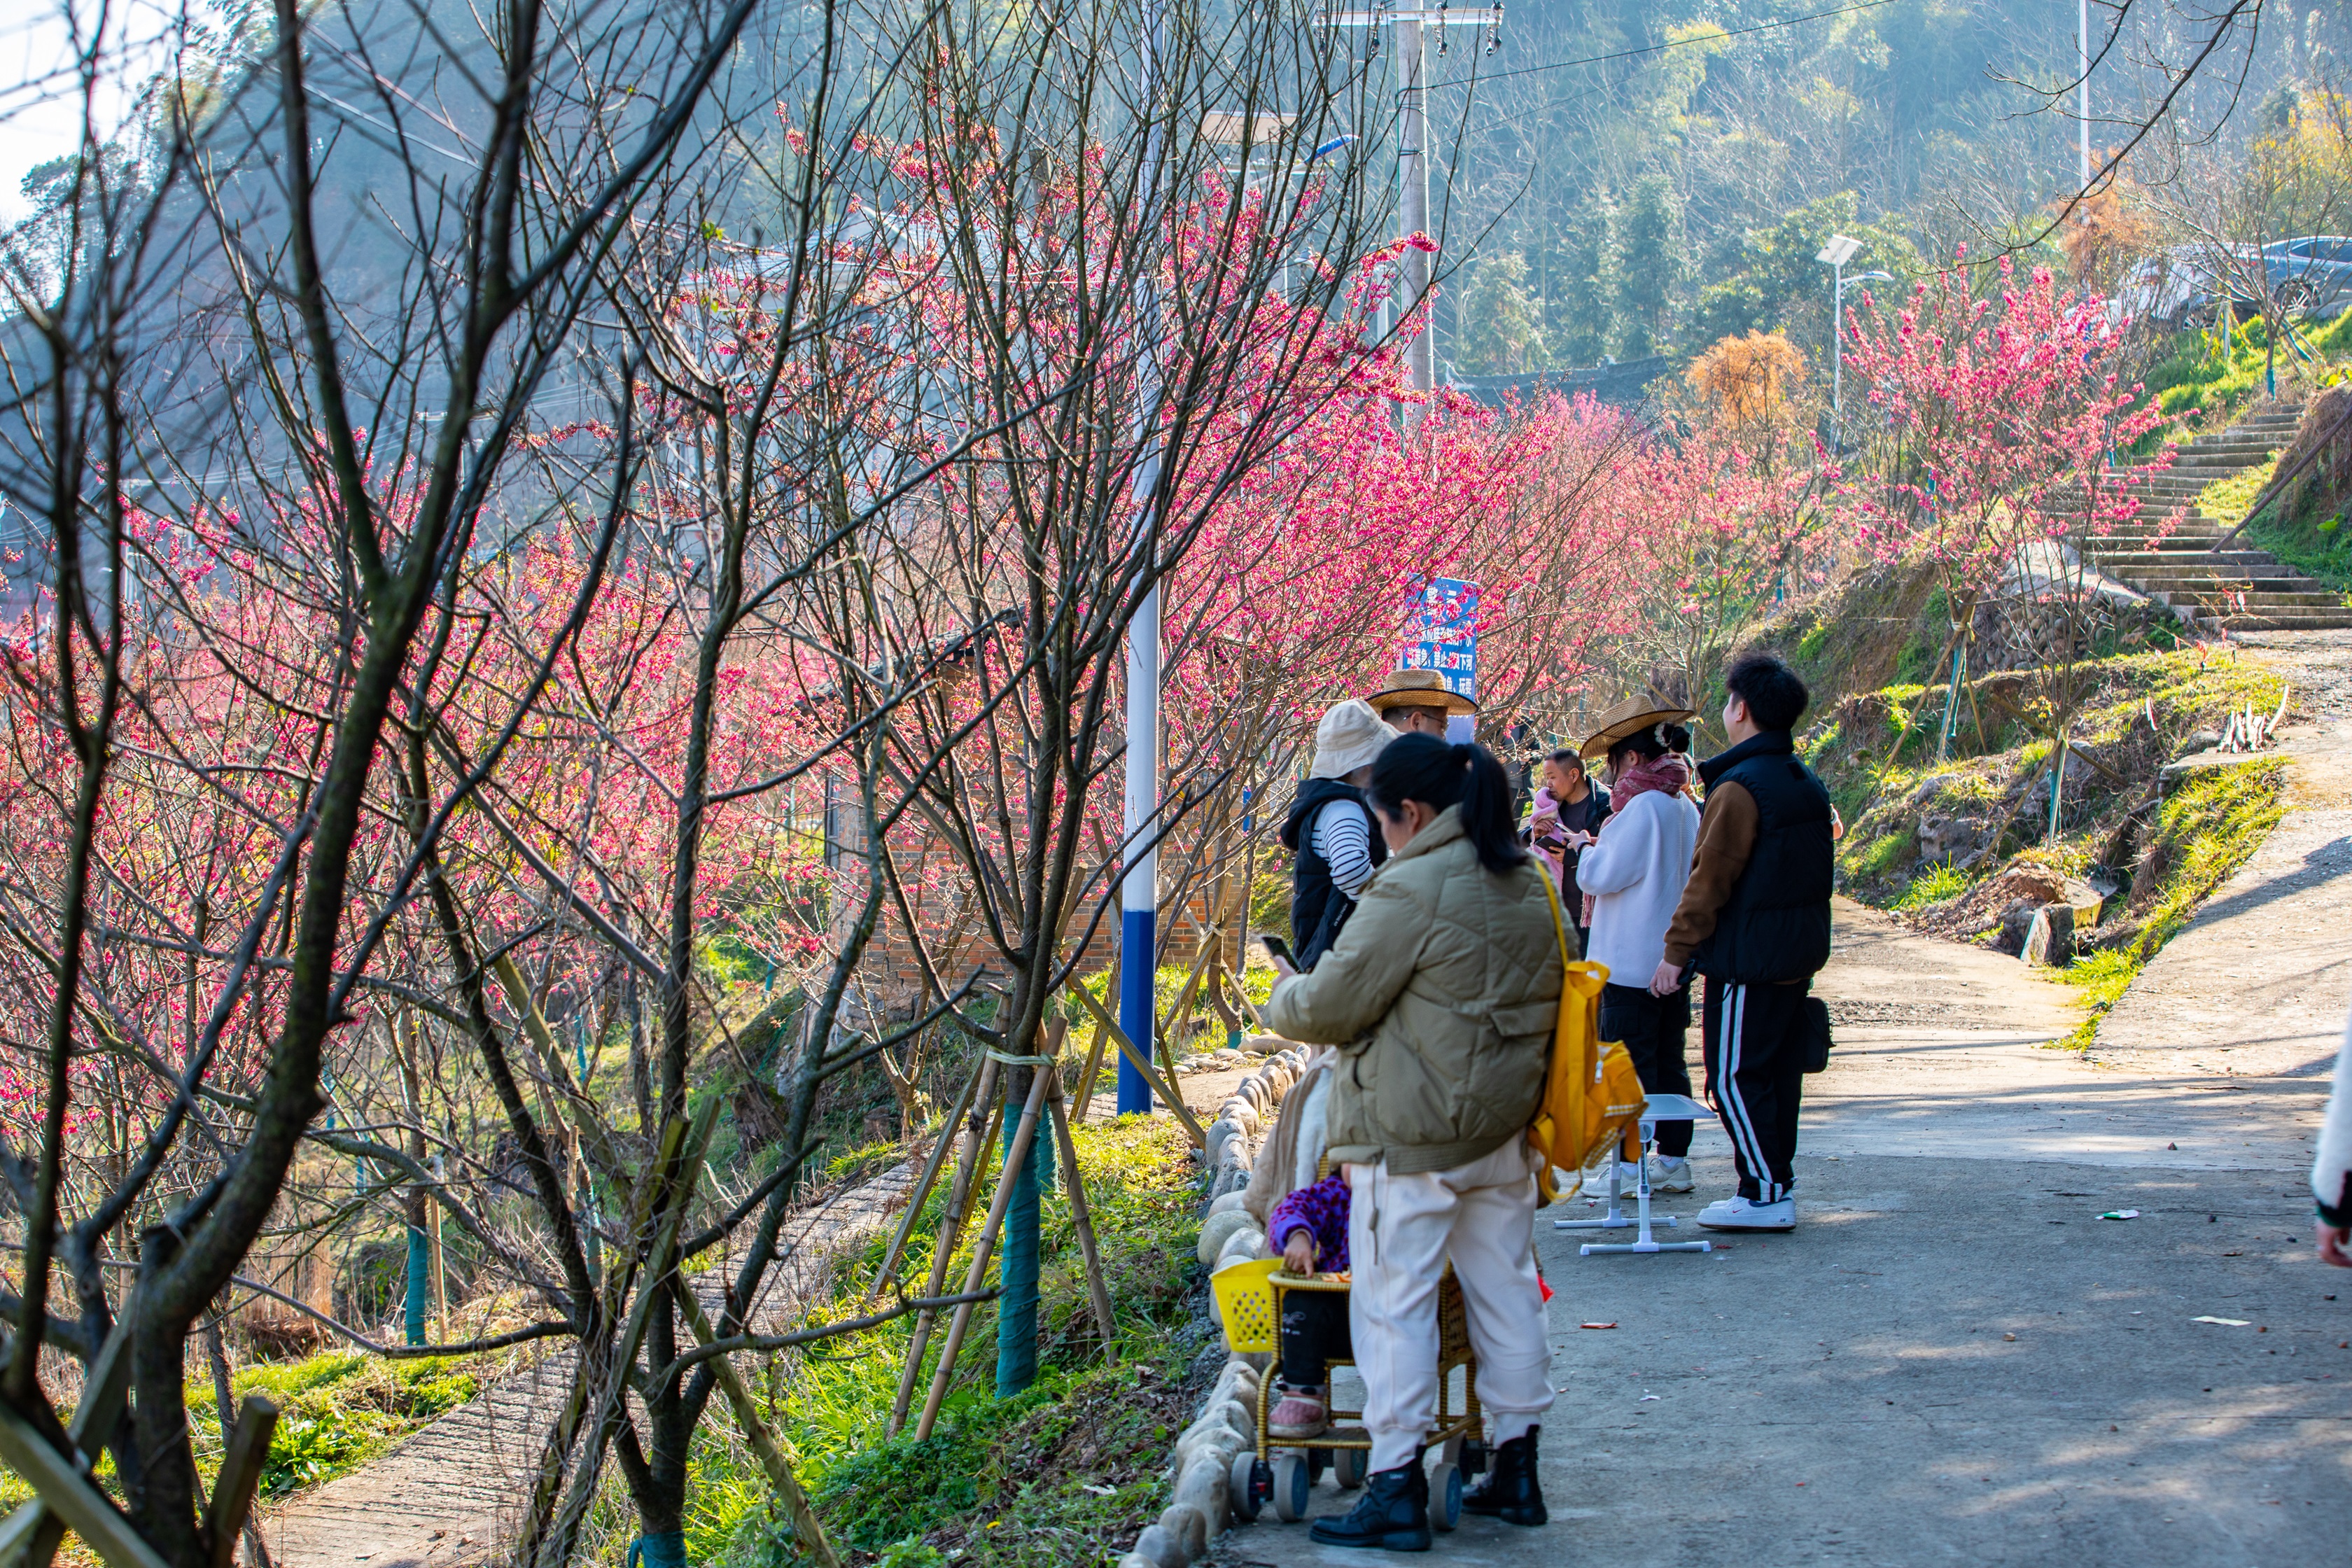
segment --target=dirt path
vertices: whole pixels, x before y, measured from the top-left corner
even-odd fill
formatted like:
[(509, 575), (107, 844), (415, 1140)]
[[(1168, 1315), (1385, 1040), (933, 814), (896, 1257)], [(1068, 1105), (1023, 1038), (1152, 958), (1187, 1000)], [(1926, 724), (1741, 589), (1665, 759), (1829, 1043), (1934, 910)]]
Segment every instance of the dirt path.
[(2101, 1025), (2095, 1054), (2103, 1063), (2145, 1069), (2258, 1077), (2326, 1075), (2333, 1066), (2352, 994), (2352, 632), (2245, 634), (2241, 656), (2275, 669), (2288, 683), (2294, 706), (2315, 719), (2283, 732), (2280, 753), (2287, 763), (2286, 816), (2266, 841), (2143, 972)]
[[(263, 1517), (265, 1541), (278, 1568), (451, 1568), (494, 1560), (511, 1531), (520, 1500), (527, 1494), (548, 1428), (569, 1390), (572, 1357), (556, 1350), (498, 1382), (473, 1401), (438, 1419), (373, 1464), (297, 1497)], [(772, 1271), (760, 1316), (772, 1321), (822, 1280), (839, 1247), (880, 1227), (903, 1205), (919, 1170), (911, 1164), (894, 1169), (807, 1210), (786, 1227), (793, 1251)]]
[[(1543, 1424), (1542, 1479), (1553, 1522), (1538, 1531), (1467, 1518), (1429, 1559), (1495, 1568), (1633, 1568), (1722, 1562), (1765, 1568), (2000, 1563), (2007, 1568), (2203, 1568), (2341, 1560), (2352, 1515), (2352, 1279), (2313, 1260), (2302, 1174), (2326, 1085), (2308, 1077), (2253, 1080), (2095, 1064), (2045, 1045), (2074, 1026), (2071, 994), (1997, 954), (1919, 936), (1842, 900), (1834, 956), (1819, 986), (1840, 1021), (1832, 1068), (1807, 1082), (1794, 1235), (1736, 1237), (1710, 1256), (1580, 1258), (1580, 1235), (1538, 1223), (1559, 1398)], [(1360, 1553), (1320, 1548), (1269, 1513), (1221, 1541), (1215, 1561), (1233, 1568), (1355, 1568)], [(1684, 1219), (1728, 1188), (1731, 1163), (1720, 1128), (1705, 1122), (1694, 1148), (1699, 1190), (1660, 1205)], [(1326, 1479), (1311, 1511), (1342, 1512), (1354, 1500)]]

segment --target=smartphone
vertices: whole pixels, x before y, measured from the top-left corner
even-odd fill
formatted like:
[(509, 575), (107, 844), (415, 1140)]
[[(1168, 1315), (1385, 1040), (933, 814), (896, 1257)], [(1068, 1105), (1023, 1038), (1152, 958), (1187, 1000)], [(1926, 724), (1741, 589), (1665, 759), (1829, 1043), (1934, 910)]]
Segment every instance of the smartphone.
[(1270, 956), (1295, 970), (1301, 968), (1286, 942), (1279, 935), (1268, 932), (1257, 933), (1256, 939), (1265, 949)]

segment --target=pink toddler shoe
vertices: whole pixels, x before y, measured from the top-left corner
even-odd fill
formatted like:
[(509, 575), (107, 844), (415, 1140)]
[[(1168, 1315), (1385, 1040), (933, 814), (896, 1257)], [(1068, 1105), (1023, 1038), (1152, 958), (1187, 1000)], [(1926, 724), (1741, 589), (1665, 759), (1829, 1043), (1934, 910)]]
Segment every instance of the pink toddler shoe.
[(1286, 1387), (1282, 1396), (1269, 1414), (1267, 1429), (1270, 1436), (1286, 1440), (1305, 1440), (1322, 1435), (1329, 1426), (1327, 1404), (1319, 1389)]

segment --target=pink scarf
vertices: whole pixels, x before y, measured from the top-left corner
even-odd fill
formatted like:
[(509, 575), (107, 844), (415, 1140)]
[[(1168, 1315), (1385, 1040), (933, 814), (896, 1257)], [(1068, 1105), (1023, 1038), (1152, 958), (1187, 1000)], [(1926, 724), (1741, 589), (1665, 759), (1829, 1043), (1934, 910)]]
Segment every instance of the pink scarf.
[(1612, 819), (1640, 795), (1652, 791), (1680, 795), (1687, 789), (1690, 776), (1687, 763), (1676, 753), (1667, 752), (1655, 759), (1640, 759), (1617, 778), (1610, 787)]
[[(1679, 795), (1687, 791), (1690, 775), (1687, 763), (1676, 753), (1667, 752), (1655, 759), (1638, 759), (1610, 784), (1610, 817), (1600, 829), (1604, 834), (1610, 823), (1615, 821), (1632, 801), (1642, 794), (1653, 791)], [(1582, 924), (1591, 926), (1594, 906), (1594, 894), (1584, 895)]]

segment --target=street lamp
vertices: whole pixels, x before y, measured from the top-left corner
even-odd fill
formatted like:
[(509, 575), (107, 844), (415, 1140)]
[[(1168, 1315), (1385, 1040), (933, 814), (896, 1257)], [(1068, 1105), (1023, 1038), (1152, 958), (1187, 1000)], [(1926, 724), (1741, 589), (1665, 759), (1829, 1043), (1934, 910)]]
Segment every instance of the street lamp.
[[(1832, 387), (1832, 429), (1842, 447), (1842, 400), (1843, 290), (1845, 281), (1842, 268), (1862, 249), (1861, 240), (1833, 233), (1815, 259), (1820, 263), (1832, 266), (1833, 272)], [(1891, 280), (1891, 274), (1875, 270), (1856, 275), (1853, 281)]]

